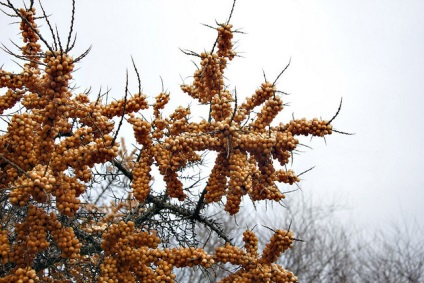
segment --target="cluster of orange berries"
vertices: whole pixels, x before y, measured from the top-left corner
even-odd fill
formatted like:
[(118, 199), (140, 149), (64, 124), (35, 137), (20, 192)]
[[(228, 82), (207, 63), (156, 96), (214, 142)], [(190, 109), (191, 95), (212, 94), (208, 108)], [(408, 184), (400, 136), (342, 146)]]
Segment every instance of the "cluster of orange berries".
[(0, 245), (1, 250), (0, 252), (3, 264), (9, 263), (13, 263), (19, 266), (31, 266), (36, 255), (50, 247), (51, 243), (48, 236), (50, 234), (53, 240), (61, 251), (63, 258), (75, 259), (79, 256), (81, 244), (70, 227), (63, 227), (56, 217), (54, 213), (47, 214), (44, 210), (33, 205), (29, 205), (27, 215), (24, 222), (15, 224), (14, 233), (16, 234), (16, 238), (13, 243), (9, 243), (6, 231), (2, 229)]
[(45, 73), (40, 82), (45, 86), (38, 90), (39, 97), (30, 102), (31, 104), (25, 106), (29, 109), (35, 108), (33, 113), (44, 118), (41, 121), (41, 131), (38, 133), (43, 140), (45, 140), (45, 144), (38, 149), (38, 153), (45, 152), (54, 152), (54, 140), (59, 133), (59, 129), (66, 128), (68, 123), (71, 94), (68, 89), (69, 82), (72, 78), (71, 72), (73, 71), (74, 66), (72, 57), (69, 56), (60, 52), (55, 52), (47, 51), (43, 62), (46, 64)]
[[(20, 101), (23, 107), (23, 112), (12, 115), (6, 133), (0, 136), (0, 190), (7, 192), (11, 203), (23, 211), (27, 208), (25, 221), (16, 224), (15, 228), (1, 230), (0, 239), (1, 262), (16, 265), (0, 282), (33, 282), (38, 280), (32, 266), (36, 255), (54, 247), (61, 251), (61, 256), (72, 262), (88, 260), (80, 255), (82, 246), (73, 228), (63, 226), (54, 212), (54, 204), (61, 215), (73, 217), (80, 208), (80, 197), (87, 189), (86, 185), (92, 178), (91, 170), (95, 164), (114, 160), (119, 155), (124, 156), (113, 136), (114, 124), (111, 118), (128, 115), (128, 122), (132, 125), (137, 143), (143, 146), (137, 159), (127, 156), (122, 160), (124, 168), (132, 173), (132, 193), (139, 202), (145, 202), (151, 191), (152, 165), (156, 163), (166, 184), (167, 195), (182, 201), (186, 198), (178, 173), (190, 164), (202, 160), (198, 152), (210, 150), (218, 153), (206, 186), (205, 203), (217, 202), (226, 197), (225, 210), (234, 215), (239, 211), (243, 196), (248, 195), (253, 201), (266, 200), (278, 201), (284, 198), (275, 182), (290, 184), (300, 181), (292, 170), (278, 170), (273, 166), (276, 159), (282, 167), (287, 164), (298, 143), (296, 135), (324, 136), (332, 133), (331, 125), (325, 121), (300, 119), (276, 126), (270, 125), (284, 107), (273, 83), (265, 82), (253, 94), (237, 107), (237, 98), (224, 86), (224, 73), (228, 60), (234, 59), (232, 24), (218, 25), (217, 52), (200, 54), (200, 69), (195, 72), (192, 85), (181, 85), (182, 91), (210, 107), (209, 118), (195, 123), (189, 121), (190, 109), (179, 107), (166, 119), (160, 115), (170, 98), (169, 94), (159, 93), (153, 106), (154, 121), (149, 122), (132, 114), (148, 107), (145, 95), (139, 93), (130, 98), (106, 104), (90, 102), (86, 94), (73, 95), (70, 85), (75, 60), (63, 50), (41, 52), (35, 16), (35, 9), (19, 11), (23, 19), (21, 27), (24, 44), (22, 54), (30, 62), (24, 65), (21, 73), (15, 74), (0, 70), (0, 88), (7, 88), (6, 93), (0, 97), (0, 113), (10, 110)], [(105, 258), (95, 260), (102, 270), (98, 282), (174, 282), (173, 268), (200, 266), (208, 268), (215, 263), (231, 263), (242, 268), (221, 282), (297, 282), (296, 276), (274, 263), (283, 251), (291, 247), (294, 238), (291, 232), (277, 230), (259, 258), (258, 240), (252, 231), (243, 233), (244, 249), (229, 245), (217, 248), (214, 255), (207, 254), (203, 249), (187, 248), (160, 249), (158, 235), (137, 229), (132, 221), (115, 223), (120, 216), (118, 209), (130, 207), (119, 206), (95, 226), (82, 228), (91, 235), (104, 236), (101, 246)], [(259, 113), (249, 121), (250, 115), (256, 107), (261, 107)], [(64, 275), (57, 275), (57, 282), (62, 281)], [(73, 272), (87, 272), (76, 268)], [(9, 238), (15, 241), (9, 244)]]
[(301, 181), (300, 180), (296, 174), (295, 175), (294, 171), (289, 169), (290, 170), (285, 171), (281, 170), (277, 170), (275, 174), (276, 180), (276, 181), (281, 182), (292, 185), (293, 183), (297, 182)]
[(53, 178), (49, 178), (49, 176), (44, 174), (46, 170), (43, 165), (36, 165), (31, 172), (28, 173), (28, 175), (23, 175), (19, 177), (15, 183), (16, 189), (10, 192), (10, 202), (15, 205), (25, 206), (30, 199), (32, 197), (39, 202), (45, 202), (47, 199), (46, 191), (50, 192), (52, 188), (51, 182), (53, 184), (56, 180)]
[[(13, 115), (7, 129), (7, 133), (2, 136), (0, 140), (0, 143), (5, 150), (2, 153), (3, 157), (14, 162), (14, 164), (23, 170), (27, 170), (38, 163), (38, 159), (36, 155), (32, 150), (34, 142), (38, 141), (33, 132), (37, 127), (36, 123), (31, 115), (27, 113), (17, 114)], [(3, 186), (7, 186), (11, 181), (18, 177), (18, 171), (17, 167), (10, 164), (6, 164), (1, 175), (0, 173), (0, 188)], [(21, 138), (25, 136), (25, 139)]]
[(201, 62), (200, 61), (201, 68), (194, 73), (194, 81), (192, 85), (182, 85), (181, 89), (186, 93), (192, 97), (199, 100), (200, 103), (205, 104), (209, 103), (214, 96), (222, 91), (224, 86), (223, 73), (227, 64), (227, 59), (232, 60), (236, 54), (232, 49), (233, 45), (232, 41), (233, 33), (231, 30), (232, 26), (231, 24), (221, 24), (217, 29), (218, 33), (218, 37), (217, 41), (218, 51), (215, 53), (204, 52), (200, 54)]
[(172, 272), (174, 267), (178, 268), (200, 266), (208, 268), (217, 263), (229, 263), (240, 267), (239, 271), (224, 278), (221, 282), (261, 282), (265, 277), (274, 282), (297, 282), (297, 277), (277, 264), (275, 262), (281, 253), (291, 246), (294, 239), (293, 234), (289, 231), (277, 230), (259, 258), (258, 249), (258, 239), (252, 231), (248, 230), (244, 232), (243, 237), (245, 244), (244, 249), (228, 244), (216, 248), (213, 255), (206, 253), (203, 249), (191, 247), (167, 248), (162, 249), (158, 247), (160, 240), (154, 233), (144, 232), (136, 228), (134, 222), (121, 222), (111, 225), (103, 234), (102, 248), (105, 252), (105, 257), (100, 266), (102, 273), (99, 282), (119, 282), (123, 281), (134, 282), (141, 279), (145, 282), (174, 282), (176, 276)]
[(233, 100), (231, 93), (227, 90), (223, 90), (219, 93), (214, 95), (210, 102), (211, 104), (211, 112), (210, 114), (214, 121), (222, 121), (228, 118), (232, 115), (233, 111), (233, 110), (231, 106), (232, 98)]
[[(84, 93), (73, 97), (69, 87), (74, 67), (74, 59), (64, 52), (51, 50), (43, 53), (40, 46), (37, 26), (34, 21), (35, 9), (19, 11), (24, 19), (20, 25), (25, 45), (21, 49), (24, 57), (29, 61), (18, 74), (13, 74), (0, 69), (0, 88), (7, 88), (5, 94), (0, 97), (0, 110), (2, 115), (20, 101), (25, 110), (11, 116), (6, 133), (0, 136), (0, 190), (7, 190), (10, 203), (17, 206), (28, 207), (26, 218), (22, 223), (17, 223), (13, 229), (2, 230), (0, 236), (1, 262), (20, 266), (23, 269), (11, 269), (1, 282), (31, 282), (35, 279), (30, 268), (23, 274), (24, 266), (31, 266), (37, 254), (53, 248), (52, 244), (61, 251), (62, 257), (74, 260), (79, 259), (82, 244), (71, 227), (64, 227), (57, 219), (53, 204), (61, 214), (73, 217), (80, 206), (79, 196), (86, 191), (86, 184), (92, 177), (90, 169), (97, 163), (103, 163), (116, 157), (119, 145), (110, 134), (115, 128), (110, 118), (122, 114), (123, 105), (118, 103), (105, 106), (90, 101)], [(127, 100), (125, 114), (147, 108), (145, 97), (138, 94)], [(13, 242), (9, 243), (8, 236), (14, 238)], [(41, 203), (43, 208), (37, 208), (37, 203)], [(46, 211), (53, 211), (49, 215)]]
[(264, 129), (267, 125), (268, 127), (277, 115), (283, 108), (283, 104), (281, 99), (277, 96), (273, 97), (272, 97), (265, 102), (265, 104), (261, 110), (261, 112), (257, 114), (256, 120), (252, 122), (250, 126), (253, 128)]
[(169, 249), (167, 248), (163, 249), (164, 254), (163, 259), (168, 262), (173, 266), (178, 268), (185, 267), (191, 267), (199, 265), (207, 268), (211, 267), (211, 265), (215, 263), (213, 257), (205, 252), (204, 250), (200, 248), (188, 247), (184, 248), (184, 247)]
[(277, 230), (271, 238), (269, 243), (268, 243), (263, 251), (261, 262), (266, 263), (272, 263), (276, 261), (280, 256), (283, 252), (292, 247), (292, 245), (294, 238), (293, 233), (290, 231)]
[(9, 239), (7, 234), (7, 230), (3, 229), (1, 229), (0, 232), (0, 252), (1, 262), (2, 264), (6, 264), (8, 262), (9, 258), (10, 250), (10, 246)]
[[(21, 95), (18, 90), (19, 90), (23, 87), (24, 83), (25, 83), (23, 79), (24, 79), (22, 75), (18, 75), (8, 72), (4, 70), (0, 70), (0, 83), (11, 90), (11, 91), (7, 92), (6, 95), (2, 96), (3, 106), (3, 111), (8, 108), (5, 108), (6, 104), (7, 105), (13, 106), (11, 102), (17, 99), (17, 97)], [(11, 101), (8, 103), (4, 102), (6, 101)]]
[[(23, 95), (25, 92), (24, 91), (8, 89), (6, 93), (4, 95), (0, 96), (0, 115), (2, 114), (4, 110), (12, 108), (17, 102), (21, 100)], [(6, 81), (7, 79), (4, 75), (3, 73), (0, 79)], [(10, 81), (10, 77), (9, 75), (9, 79)]]
[(39, 58), (39, 53), (41, 49), (41, 45), (38, 42), (39, 38), (38, 34), (39, 31), (35, 22), (35, 7), (27, 10), (23, 9), (19, 10), (20, 14), (25, 20), (21, 21), (20, 26), (20, 30), (22, 31), (22, 35), (24, 43), (28, 43), (22, 47), (22, 52), (24, 56), (30, 59), (30, 64), (35, 67), (37, 62)]
[[(190, 124), (187, 124), (187, 118), (191, 111), (187, 108), (179, 107), (167, 118), (163, 119), (159, 117), (159, 109), (163, 108), (166, 95), (159, 95), (157, 98), (157, 105), (154, 110), (157, 117), (152, 123), (130, 114), (129, 123), (133, 125), (134, 132), (137, 142), (144, 146), (139, 159), (136, 164), (132, 173), (133, 177), (132, 187), (134, 191), (134, 195), (140, 202), (144, 201), (150, 191), (149, 184), (151, 180), (150, 170), (154, 160), (156, 160), (159, 171), (166, 183), (167, 192), (170, 197), (177, 198), (182, 201), (186, 196), (183, 190), (183, 184), (178, 178), (177, 171), (185, 167), (188, 162), (195, 162), (201, 159), (195, 151), (197, 147), (192, 143), (193, 139), (187, 139), (181, 136), (189, 130)], [(153, 138), (159, 139), (163, 141), (154, 143)], [(167, 130), (166, 135), (164, 130), (167, 125)]]
[(203, 104), (207, 104), (216, 94), (220, 92), (224, 85), (223, 74), (226, 64), (226, 58), (220, 57), (215, 53), (211, 54), (205, 52), (200, 54), (201, 60), (200, 64), (201, 68), (195, 71), (194, 76), (194, 81), (192, 85), (182, 85), (181, 88), (183, 91), (192, 97), (199, 100), (199, 102)]
[[(156, 278), (154, 271), (151, 269), (150, 264), (158, 260), (162, 255), (161, 251), (157, 249), (160, 239), (153, 233), (144, 232), (135, 228), (134, 222), (121, 222), (111, 225), (103, 235), (103, 240), (101, 246), (105, 253), (104, 262), (100, 265), (101, 275), (98, 280), (100, 282), (122, 282), (129, 279), (132, 283), (137, 278), (149, 279), (149, 277)], [(146, 282), (156, 282), (154, 281), (143, 281)]]
[(170, 98), (170, 95), (167, 93), (161, 92), (160, 94), (156, 96), (155, 103), (153, 107), (154, 112), (155, 120), (159, 118), (160, 118), (160, 110), (163, 109), (164, 109), (165, 105), (169, 102)]
[(207, 203), (216, 202), (220, 201), (225, 194), (226, 187), (227, 183), (227, 176), (229, 176), (229, 172), (226, 170), (227, 166), (227, 159), (225, 153), (221, 152), (218, 155), (215, 161), (215, 165), (212, 170), (206, 187), (205, 202)]
[(226, 244), (225, 246), (216, 248), (214, 257), (215, 261), (225, 263), (229, 262), (234, 265), (239, 265), (241, 268), (236, 272), (224, 278), (219, 282), (288, 282), (298, 282), (297, 278), (292, 272), (285, 270), (282, 266), (275, 263), (281, 253), (291, 246), (294, 239), (293, 234), (289, 231), (277, 230), (263, 251), (261, 257), (259, 257), (258, 250), (258, 239), (252, 231), (246, 230), (243, 235), (243, 240), (245, 243), (244, 250), (240, 248)]
[(246, 230), (243, 234), (244, 249), (246, 250), (246, 255), (250, 257), (257, 258), (258, 258), (258, 239), (253, 231), (249, 230)]
[(75, 179), (62, 173), (54, 176), (52, 170), (45, 167), (47, 166), (36, 165), (27, 175), (23, 175), (18, 178), (15, 183), (15, 189), (10, 192), (10, 202), (15, 205), (24, 206), (30, 201), (31, 197), (36, 201), (40, 203), (45, 203), (50, 200), (50, 196), (56, 196), (56, 206), (60, 212), (66, 215), (71, 216), (78, 210), (80, 202), (78, 198), (85, 190), (85, 186), (79, 182), (75, 182)]
[(217, 29), (218, 33), (218, 37), (217, 44), (218, 50), (217, 55), (224, 58), (225, 57), (229, 59), (230, 60), (232, 60), (236, 54), (233, 50), (233, 42), (232, 44), (233, 33), (231, 30), (233, 26), (232, 24), (220, 24), (218, 28)]
[(328, 122), (324, 120), (320, 120), (316, 118), (308, 122), (305, 118), (301, 118), (303, 119), (291, 121), (284, 127), (286, 132), (287, 131), (295, 135), (306, 135), (311, 134), (314, 136), (324, 137), (322, 136), (328, 135), (332, 133), (332, 126)]
[[(283, 108), (283, 103), (277, 92), (274, 84), (266, 82), (249, 98), (234, 110), (231, 104), (235, 99), (231, 93), (224, 89), (223, 74), (227, 60), (233, 58), (231, 25), (220, 25), (218, 29), (218, 52), (213, 54), (201, 53), (201, 68), (195, 72), (193, 85), (183, 85), (182, 90), (202, 103), (211, 105), (210, 121), (202, 121), (198, 123), (189, 123), (186, 118), (190, 114), (179, 107), (169, 118), (161, 119), (159, 112), (169, 100), (169, 95), (163, 93), (157, 96), (154, 107), (155, 119), (152, 123), (131, 117), (130, 122), (134, 127), (135, 137), (140, 144), (149, 145), (148, 151), (156, 162), (167, 185), (167, 191), (170, 196), (183, 200), (185, 196), (177, 172), (189, 162), (200, 158), (195, 152), (210, 149), (219, 153), (206, 187), (207, 192), (205, 196), (206, 203), (220, 201), (223, 196), (227, 196), (225, 209), (232, 214), (237, 213), (240, 207), (242, 196), (247, 194), (254, 200), (270, 199), (278, 201), (285, 197), (274, 183), (281, 182), (292, 184), (299, 180), (293, 171), (275, 170), (272, 160), (277, 159), (283, 167), (287, 164), (298, 142), (294, 137), (301, 131), (291, 132), (292, 127), (272, 127), (271, 124), (277, 115)], [(148, 163), (140, 160), (140, 165), (136, 166), (133, 188), (141, 201), (147, 197), (150, 178), (150, 165), (154, 162), (151, 158)], [(247, 115), (262, 104), (262, 109), (251, 123), (246, 123)], [(318, 131), (307, 128), (305, 134), (314, 134)], [(152, 136), (157, 139), (165, 138), (160, 143), (153, 143)], [(325, 133), (332, 133), (328, 129)]]
[(35, 270), (30, 267), (26, 267), (22, 268), (20, 267), (15, 269), (14, 269), (12, 273), (2, 278), (0, 278), (0, 283), (8, 283), (12, 282), (23, 283), (32, 283), (39, 282), (39, 278), (37, 275)]
[(150, 173), (151, 171), (151, 167), (153, 163), (153, 157), (149, 153), (149, 149), (145, 149), (141, 152), (139, 161), (135, 163), (134, 167), (132, 171), (133, 180), (131, 186), (132, 187), (134, 196), (138, 201), (143, 202), (145, 201), (150, 192), (150, 182), (152, 178)]
[(169, 132), (169, 134), (173, 136), (177, 136), (181, 134), (182, 133), (187, 131), (187, 122), (188, 118), (187, 117), (191, 114), (190, 109), (190, 108), (177, 107), (174, 111), (169, 117), (169, 119), (166, 119), (167, 124), (170, 125)]
[(57, 219), (55, 214), (52, 213), (49, 215), (50, 219), (49, 225), (47, 226), (51, 233), (53, 239), (56, 243), (58, 247), (61, 251), (62, 258), (75, 259), (80, 258), (80, 250), (82, 245), (76, 236), (72, 227), (63, 227), (61, 223)]
[(245, 120), (248, 114), (250, 114), (254, 108), (261, 105), (270, 98), (275, 96), (276, 92), (276, 86), (269, 82), (264, 82), (255, 92), (252, 96), (247, 98), (245, 102), (243, 102), (238, 108), (234, 120), (239, 123)]
[(114, 101), (108, 104), (103, 106), (102, 113), (105, 116), (110, 117), (108, 118), (127, 114), (131, 113), (136, 112), (142, 109), (147, 109), (148, 107), (146, 96), (140, 93), (134, 95), (130, 98), (125, 100), (125, 99)]
[(128, 122), (133, 125), (134, 135), (138, 143), (141, 144), (146, 147), (151, 147), (152, 143), (150, 136), (151, 129), (151, 125), (152, 124), (147, 121), (137, 117), (131, 113), (129, 116)]
[(246, 154), (239, 150), (240, 149), (235, 149), (229, 157), (228, 166), (229, 177), (227, 197), (227, 201), (225, 206), (225, 210), (229, 212), (230, 214), (234, 214), (238, 212), (240, 205), (242, 196), (246, 194), (251, 187), (250, 178), (248, 178), (249, 174), (249, 169), (248, 162), (246, 158)]
[[(211, 104), (210, 120), (193, 123), (187, 121), (188, 110), (179, 107), (169, 118), (161, 119), (159, 112), (169, 100), (169, 96), (161, 93), (156, 99), (154, 110), (156, 119), (152, 123), (132, 117), (129, 122), (133, 124), (136, 140), (143, 145), (149, 145), (149, 152), (157, 162), (160, 172), (164, 177), (169, 195), (183, 201), (185, 196), (177, 172), (190, 162), (199, 158), (196, 151), (211, 150), (218, 152), (218, 156), (207, 183), (205, 198), (206, 202), (216, 202), (226, 196), (225, 210), (232, 214), (238, 213), (243, 195), (248, 194), (252, 200), (270, 200), (279, 201), (285, 197), (274, 183), (279, 182), (290, 184), (300, 181), (293, 171), (278, 170), (274, 168), (273, 159), (278, 160), (281, 166), (286, 165), (298, 143), (294, 135), (324, 135), (331, 134), (331, 126), (327, 122), (315, 119), (309, 122), (305, 119), (292, 121), (287, 124), (270, 125), (283, 108), (283, 103), (277, 92), (275, 85), (265, 81), (250, 98), (234, 109), (231, 104), (236, 100), (231, 93), (223, 87), (223, 74), (227, 60), (232, 58), (228, 48), (232, 48), (231, 26), (222, 25), (218, 29), (218, 53), (201, 53), (201, 68), (195, 72), (193, 85), (182, 85), (183, 91), (204, 104)], [(150, 166), (153, 160), (138, 166), (135, 176), (133, 186), (134, 191), (141, 191), (140, 186), (144, 187), (140, 200), (144, 200), (149, 191), (148, 186), (150, 178)], [(248, 115), (257, 107), (263, 106), (252, 122), (246, 121)], [(152, 141), (152, 136), (161, 141), (156, 143)], [(137, 178), (144, 178), (139, 182)]]

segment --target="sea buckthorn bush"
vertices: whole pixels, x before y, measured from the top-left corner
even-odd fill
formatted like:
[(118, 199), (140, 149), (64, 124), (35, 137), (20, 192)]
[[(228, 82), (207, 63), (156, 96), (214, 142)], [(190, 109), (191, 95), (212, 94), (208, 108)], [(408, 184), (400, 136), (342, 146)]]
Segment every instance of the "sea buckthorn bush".
[[(0, 282), (175, 282), (175, 269), (197, 267), (206, 269), (222, 264), (231, 264), (237, 269), (219, 282), (297, 282), (297, 277), (276, 262), (280, 255), (294, 244), (295, 238), (291, 230), (276, 230), (263, 251), (259, 251), (257, 235), (249, 229), (241, 236), (245, 244), (241, 248), (223, 232), (222, 223), (208, 214), (207, 207), (215, 203), (231, 215), (237, 214), (245, 196), (254, 202), (269, 201), (278, 202), (285, 198), (278, 183), (292, 185), (300, 180), (295, 172), (286, 168), (299, 142), (296, 135), (323, 137), (332, 133), (331, 121), (302, 119), (276, 123), (275, 119), (285, 106), (274, 82), (265, 81), (245, 99), (239, 102), (235, 91), (227, 88), (224, 76), (227, 65), (237, 57), (233, 47), (233, 36), (236, 31), (228, 21), (216, 26), (217, 40), (211, 52), (187, 52), (199, 60), (199, 67), (194, 73), (192, 83), (181, 85), (181, 91), (202, 105), (209, 107), (209, 115), (197, 121), (190, 120), (191, 107), (178, 107), (166, 117), (163, 112), (173, 95), (162, 91), (149, 103), (149, 97), (140, 90), (132, 95), (127, 88), (123, 98), (109, 103), (101, 93), (94, 98), (73, 88), (73, 73), (88, 51), (80, 55), (73, 55), (74, 37), (72, 28), (67, 36), (59, 36), (52, 27), (44, 7), (29, 1), (24, 8), (17, 8), (9, 0), (1, 3), (4, 12), (18, 19), (23, 44), (16, 52), (5, 47), (4, 51), (22, 62), (22, 69), (16, 73), (0, 69), (0, 113), (3, 121), (0, 139)], [(203, 226), (226, 243), (211, 252), (205, 251), (195, 233), (197, 226)], [(192, 172), (202, 165), (206, 152), (216, 152), (216, 157), (206, 182)], [(117, 139), (123, 123), (131, 125), (136, 146), (128, 151), (123, 139)], [(43, 35), (38, 27), (42, 22), (52, 33)], [(154, 187), (157, 176), (163, 179), (163, 187)], [(145, 111), (152, 111), (152, 120), (146, 119)], [(72, 27), (74, 19), (72, 8)]]

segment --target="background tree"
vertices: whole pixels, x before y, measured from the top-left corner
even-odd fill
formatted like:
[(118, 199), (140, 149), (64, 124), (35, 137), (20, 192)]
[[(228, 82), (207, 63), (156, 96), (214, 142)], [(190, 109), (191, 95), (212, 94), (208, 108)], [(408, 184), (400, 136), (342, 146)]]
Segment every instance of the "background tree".
[[(266, 219), (252, 219), (245, 210), (237, 215), (237, 221), (227, 214), (221, 214), (220, 218), (226, 223), (233, 223), (225, 227), (225, 232), (231, 235), (241, 235), (247, 226), (253, 227), (255, 223), (266, 223), (267, 227), (274, 227), (282, 224), (296, 232), (297, 238), (301, 240), (281, 256), (278, 263), (297, 274), (300, 282), (415, 282), (422, 282), (424, 277), (424, 248), (421, 240), (424, 236), (422, 228), (419, 223), (411, 224), (402, 224), (392, 223), (379, 228), (375, 227), (369, 228), (360, 227), (353, 223), (345, 224), (338, 219), (338, 214), (347, 208), (345, 203), (338, 198), (331, 200), (327, 197), (325, 201), (312, 198), (300, 193), (288, 201), (285, 207), (275, 207), (266, 213), (262, 212), (263, 207), (258, 207), (258, 214)], [(208, 269), (183, 269), (176, 272), (178, 282), (204, 282), (207, 277), (213, 282), (225, 277), (231, 266), (220, 266), (216, 265)], [(219, 239), (212, 238), (204, 231), (200, 231), (197, 235), (207, 251), (221, 244)], [(258, 247), (264, 247), (272, 231), (261, 225), (257, 225), (254, 230), (259, 240)], [(241, 238), (234, 239), (237, 245), (244, 244)]]
[[(331, 123), (337, 114), (328, 121), (317, 119), (295, 119), (278, 124), (273, 121), (284, 106), (276, 82), (285, 69), (271, 82), (266, 79), (252, 95), (243, 101), (238, 101), (236, 89), (228, 90), (224, 74), (227, 63), (235, 58), (232, 39), (235, 31), (230, 23), (232, 11), (227, 21), (214, 27), (219, 35), (210, 51), (201, 53), (184, 51), (201, 63), (193, 74), (193, 83), (181, 85), (181, 90), (208, 110), (209, 116), (197, 120), (190, 117), (191, 107), (177, 107), (167, 118), (162, 113), (171, 96), (162, 90), (151, 103), (141, 91), (141, 79), (134, 63), (134, 70), (138, 79), (138, 90), (133, 94), (128, 87), (128, 75), (123, 100), (108, 101), (108, 93), (100, 93), (92, 100), (87, 93), (77, 93), (73, 86), (72, 75), (77, 64), (88, 54), (89, 50), (76, 57), (71, 55), (75, 44), (73, 7), (69, 33), (63, 36), (54, 29), (41, 2), (37, 8), (34, 1), (27, 2), (25, 7), (18, 9), (9, 0), (1, 3), (5, 13), (19, 20), (24, 45), (13, 44), (14, 49), (4, 46), (4, 51), (20, 61), (21, 72), (15, 73), (0, 69), (0, 87), (4, 93), (0, 98), (0, 109), (5, 128), (0, 138), (1, 261), (0, 282), (173, 282), (175, 278), (174, 268), (209, 268), (216, 265), (232, 266), (220, 282), (296, 282), (298, 277), (276, 262), (281, 254), (291, 247), (296, 239), (290, 229), (280, 230), (274, 227), (265, 247), (258, 249), (258, 238), (250, 228), (243, 232), (243, 242), (239, 244), (227, 234), (223, 223), (209, 213), (211, 205), (222, 208), (230, 215), (238, 214), (243, 197), (255, 203), (263, 201), (280, 202), (286, 197), (278, 183), (291, 185), (299, 181), (298, 176), (287, 167), (299, 143), (295, 136), (304, 135), (323, 137), (333, 132)], [(127, 123), (132, 125), (136, 146), (130, 153), (118, 140), (120, 128)], [(199, 229), (208, 230), (211, 237), (219, 238), (224, 242), (208, 251), (204, 249), (197, 234)], [(216, 158), (209, 176), (200, 176), (198, 170), (204, 163), (204, 155), (211, 151)], [(163, 186), (156, 186), (152, 170), (156, 170), (163, 180)], [(50, 34), (42, 33), (37, 25), (41, 20)]]

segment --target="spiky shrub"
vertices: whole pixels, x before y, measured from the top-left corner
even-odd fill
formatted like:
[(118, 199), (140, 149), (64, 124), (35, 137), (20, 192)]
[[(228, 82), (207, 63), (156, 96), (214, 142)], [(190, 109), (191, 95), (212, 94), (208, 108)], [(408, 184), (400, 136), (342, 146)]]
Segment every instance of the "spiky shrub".
[[(92, 101), (86, 93), (77, 93), (71, 86), (75, 64), (85, 57), (88, 51), (75, 58), (71, 55), (74, 45), (71, 27), (66, 46), (60, 41), (42, 7), (40, 16), (36, 19), (34, 4), (31, 0), (27, 8), (18, 9), (8, 1), (0, 3), (6, 11), (20, 19), (20, 29), (24, 44), (18, 53), (5, 48), (6, 52), (24, 62), (19, 74), (0, 69), (0, 114), (5, 122), (0, 139), (0, 218), (0, 282), (174, 282), (174, 268), (197, 267), (209, 268), (213, 265), (231, 263), (239, 270), (223, 278), (221, 282), (296, 282), (298, 278), (275, 262), (283, 251), (291, 247), (295, 239), (291, 231), (277, 229), (260, 256), (257, 236), (248, 229), (243, 235), (244, 247), (235, 246), (218, 221), (206, 213), (209, 204), (217, 203), (232, 215), (238, 213), (243, 196), (248, 196), (253, 202), (268, 200), (278, 202), (286, 197), (278, 188), (277, 183), (293, 184), (300, 180), (294, 172), (285, 168), (298, 144), (297, 135), (325, 136), (332, 133), (331, 121), (300, 119), (274, 125), (274, 119), (283, 108), (283, 102), (274, 82), (265, 81), (250, 97), (238, 104), (236, 92), (225, 88), (224, 75), (228, 62), (235, 58), (232, 41), (234, 30), (229, 21), (216, 27), (217, 39), (212, 52), (188, 53), (200, 59), (200, 67), (195, 71), (192, 83), (181, 85), (182, 91), (201, 104), (210, 107), (209, 116), (196, 122), (190, 119), (191, 108), (178, 107), (166, 118), (162, 113), (171, 95), (162, 91), (151, 106), (141, 90), (131, 96), (127, 88), (123, 99), (107, 103), (103, 93)], [(201, 164), (204, 152), (216, 152), (216, 160), (203, 188), (198, 186), (201, 182), (183, 174)], [(195, 234), (195, 225), (203, 225), (226, 242), (210, 253), (199, 247)], [(137, 148), (130, 153), (116, 141), (123, 122), (132, 125)], [(165, 188), (152, 190), (152, 167), (163, 177)], [(43, 21), (50, 29), (53, 44), (49, 44), (39, 30), (35, 21)], [(143, 111), (153, 111), (151, 121), (144, 118)], [(108, 189), (120, 198), (103, 197)], [(194, 180), (193, 185), (186, 185), (188, 180)]]

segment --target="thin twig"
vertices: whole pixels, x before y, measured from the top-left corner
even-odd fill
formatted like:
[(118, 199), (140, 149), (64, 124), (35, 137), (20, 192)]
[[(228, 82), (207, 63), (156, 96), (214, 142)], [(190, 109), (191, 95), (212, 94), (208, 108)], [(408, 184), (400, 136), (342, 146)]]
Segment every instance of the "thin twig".
[(290, 65), (291, 61), (291, 59), (290, 57), (288, 64), (286, 66), (280, 73), (274, 81), (273, 84), (274, 86), (280, 77), (287, 69)]
[(79, 56), (75, 59), (74, 58), (73, 63), (75, 63), (81, 60), (88, 55), (89, 51), (90, 52), (92, 48), (92, 46), (91, 46)]
[(340, 103), (337, 111), (333, 117), (328, 121), (326, 125), (332, 124), (330, 123), (339, 115), (342, 105), (342, 96), (340, 102)]
[(118, 125), (117, 131), (116, 131), (113, 139), (111, 145), (113, 147), (115, 143), (117, 137), (121, 127), (122, 126), (125, 114), (126, 106), (127, 102), (128, 88), (128, 69), (126, 72), (126, 83), (125, 90), (124, 101), (122, 113), (121, 118)]
[(234, 0), (232, 6), (230, 13), (230, 14), (226, 23), (227, 25), (229, 24), (234, 11), (235, 6), (236, 2), (236, 0)]
[(50, 51), (54, 54), (54, 51), (44, 38), (37, 29), (33, 27), (31, 23), (26, 18), (21, 15), (18, 9), (14, 7), (10, 0), (7, 1), (9, 5), (8, 7), (12, 9), (18, 17), (20, 17), (30, 28), (34, 33), (36, 33), (39, 38), (46, 46), (49, 50)]
[[(141, 96), (141, 82), (140, 75), (137, 68), (133, 58), (131, 55), (131, 58), (133, 65), (135, 71), (137, 76), (138, 82), (138, 87), (139, 93)], [(163, 80), (162, 82), (162, 89), (163, 87)]]
[(52, 26), (45, 11), (43, 6), (41, 0), (39, 0), (39, 4), (43, 13), (44, 18), (50, 30), (53, 40), (55, 49), (57, 49), (57, 42), (56, 37), (53, 30)]
[(297, 177), (299, 177), (304, 174), (314, 169), (316, 167), (314, 166), (304, 171), (297, 175)]
[(73, 31), (75, 16), (75, 0), (72, 0), (72, 4), (71, 21), (70, 28), (67, 40), (67, 43), (65, 51), (66, 53), (70, 51), (70, 44)]

